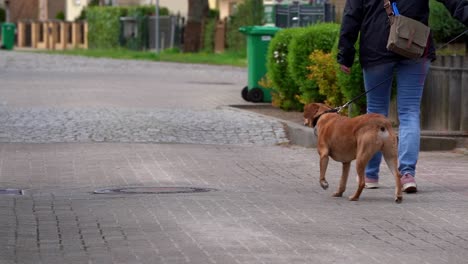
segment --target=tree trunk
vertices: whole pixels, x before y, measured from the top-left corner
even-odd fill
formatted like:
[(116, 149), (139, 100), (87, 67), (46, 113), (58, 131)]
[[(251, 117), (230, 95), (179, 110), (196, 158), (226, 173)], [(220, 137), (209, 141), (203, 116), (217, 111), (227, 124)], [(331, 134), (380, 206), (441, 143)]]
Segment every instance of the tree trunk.
[(203, 29), (204, 21), (208, 14), (209, 10), (208, 0), (188, 0), (188, 17), (184, 35), (184, 52), (196, 52), (200, 50), (201, 46), (202, 35)]

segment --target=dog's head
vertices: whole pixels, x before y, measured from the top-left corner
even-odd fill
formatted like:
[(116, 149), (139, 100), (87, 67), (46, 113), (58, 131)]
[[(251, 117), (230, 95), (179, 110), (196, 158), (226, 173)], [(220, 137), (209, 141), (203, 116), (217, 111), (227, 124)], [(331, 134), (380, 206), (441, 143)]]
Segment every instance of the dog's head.
[(326, 111), (331, 109), (331, 107), (321, 103), (311, 103), (304, 106), (304, 126), (314, 127), (313, 126), (313, 120), (321, 114), (325, 112)]

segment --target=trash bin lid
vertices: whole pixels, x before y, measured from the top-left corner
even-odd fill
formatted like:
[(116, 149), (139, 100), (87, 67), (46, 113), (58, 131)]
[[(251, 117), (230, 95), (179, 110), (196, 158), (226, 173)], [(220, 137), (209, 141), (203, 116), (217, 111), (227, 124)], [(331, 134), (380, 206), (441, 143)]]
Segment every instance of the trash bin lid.
[(246, 26), (239, 28), (239, 31), (247, 35), (269, 35), (273, 36), (280, 28), (272, 26)]

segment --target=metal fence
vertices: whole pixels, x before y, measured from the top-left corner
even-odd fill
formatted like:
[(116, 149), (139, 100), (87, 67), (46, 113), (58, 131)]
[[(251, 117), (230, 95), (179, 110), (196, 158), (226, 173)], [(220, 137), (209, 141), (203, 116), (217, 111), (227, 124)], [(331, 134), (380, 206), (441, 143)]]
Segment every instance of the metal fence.
[[(120, 45), (136, 50), (141, 50), (156, 49), (156, 17), (141, 16), (143, 17), (120, 17), (121, 24)], [(159, 19), (159, 45), (160, 49), (175, 48), (180, 48), (183, 42), (183, 38), (184, 18), (177, 16), (161, 16)]]
[(300, 27), (307, 26), (311, 24), (322, 22), (331, 22), (335, 21), (335, 6), (329, 3), (316, 1), (316, 3), (308, 5), (295, 4), (289, 5), (277, 5), (274, 7), (275, 21), (275, 26), (283, 28), (296, 27)]

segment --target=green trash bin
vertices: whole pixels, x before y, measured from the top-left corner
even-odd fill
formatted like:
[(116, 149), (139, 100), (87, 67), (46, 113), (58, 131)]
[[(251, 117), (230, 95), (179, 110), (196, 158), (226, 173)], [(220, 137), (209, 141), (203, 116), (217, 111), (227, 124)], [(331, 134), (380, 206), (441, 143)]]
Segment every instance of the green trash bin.
[(1, 45), (3, 49), (12, 50), (14, 46), (15, 40), (15, 28), (16, 30), (15, 24), (11, 23), (3, 23), (2, 25), (2, 29), (1, 33), (2, 45)]
[(266, 75), (267, 70), (266, 67), (266, 60), (269, 43), (275, 34), (280, 28), (269, 26), (247, 26), (239, 28), (239, 31), (247, 36), (247, 50), (248, 72), (248, 85), (242, 89), (242, 96), (244, 100), (254, 102), (271, 102), (271, 94), (269, 90), (262, 87), (257, 83)]

